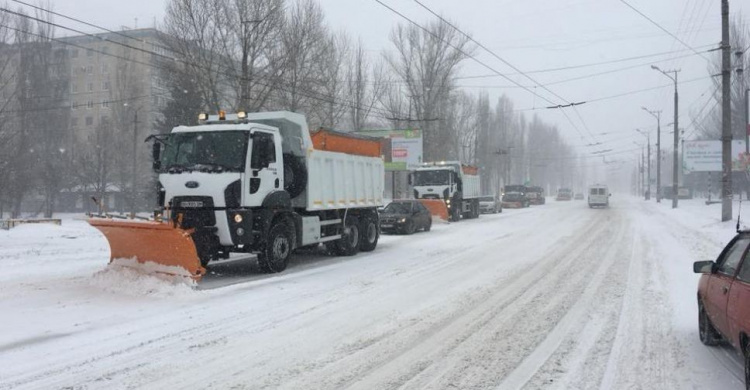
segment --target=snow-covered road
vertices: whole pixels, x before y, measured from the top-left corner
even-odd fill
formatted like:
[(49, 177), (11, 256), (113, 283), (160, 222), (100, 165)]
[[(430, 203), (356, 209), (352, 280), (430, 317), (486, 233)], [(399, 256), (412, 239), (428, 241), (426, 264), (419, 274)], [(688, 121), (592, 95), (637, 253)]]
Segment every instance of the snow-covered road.
[(732, 234), (731, 225), (715, 223), (698, 200), (683, 203), (681, 210), (625, 197), (614, 200), (612, 209), (588, 209), (583, 202), (549, 202), (544, 206), (505, 212), (455, 224), (434, 226), (433, 231), (409, 236), (383, 236), (377, 251), (348, 258), (330, 258), (312, 254), (300, 256), (284, 274), (260, 275), (251, 260), (220, 263), (197, 290), (105, 266), (108, 256), (105, 240), (81, 221), (68, 221), (62, 226), (23, 226), (0, 234), (0, 313), (0, 388), (65, 388), (98, 389), (140, 388), (441, 389), (742, 389), (742, 364), (730, 349), (702, 347), (697, 336), (695, 292), (698, 277), (692, 273), (692, 261), (715, 257)]

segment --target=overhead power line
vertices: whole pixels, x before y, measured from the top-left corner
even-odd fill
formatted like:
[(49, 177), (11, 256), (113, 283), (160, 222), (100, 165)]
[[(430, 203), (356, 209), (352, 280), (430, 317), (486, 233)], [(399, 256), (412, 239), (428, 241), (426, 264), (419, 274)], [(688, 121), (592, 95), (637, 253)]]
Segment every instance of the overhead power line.
[(671, 36), (677, 41), (681, 43), (684, 46), (703, 58), (705, 61), (709, 62), (710, 60), (691, 46), (685, 42), (665, 28), (632, 5), (625, 0), (619, 0), (624, 4), (643, 17), (660, 29), (666, 33)]
[[(605, 65), (641, 59), (657, 57), (670, 54), (681, 53), (687, 51), (692, 51), (689, 49), (683, 49), (681, 50), (677, 50), (630, 57), (621, 58), (598, 62), (559, 67), (541, 69), (526, 71), (527, 74), (547, 73), (568, 70)], [(498, 77), (494, 75), (478, 75), (457, 77), (456, 79), (464, 79), (485, 78)], [(694, 52), (693, 54), (665, 59), (666, 61), (680, 58), (684, 58), (696, 55)], [(698, 46), (696, 47), (702, 49), (716, 46), (713, 43), (712, 44)], [(506, 75), (514, 75), (519, 73), (509, 73)], [(650, 65), (653, 61), (648, 62)]]
[[(419, 0), (414, 0), (416, 3), (443, 22), (473, 42), (494, 57), (538, 86), (567, 104), (563, 105), (549, 102), (558, 109), (567, 106), (571, 106), (591, 138), (595, 140), (595, 138), (588, 127), (585, 121), (570, 100), (564, 98), (546, 86), (536, 80), (503, 58), (470, 35), (466, 33), (449, 21), (447, 20), (425, 5)], [(561, 111), (568, 121), (576, 130), (580, 134), (582, 138), (584, 137), (580, 130), (573, 122), (565, 111)], [(380, 0), (377, 0), (380, 4)]]

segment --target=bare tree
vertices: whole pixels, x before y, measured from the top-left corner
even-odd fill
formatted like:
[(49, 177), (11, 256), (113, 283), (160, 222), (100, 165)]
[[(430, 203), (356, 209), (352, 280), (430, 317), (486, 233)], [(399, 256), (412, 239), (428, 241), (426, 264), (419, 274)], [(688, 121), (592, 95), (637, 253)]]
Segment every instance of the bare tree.
[(221, 12), (214, 16), (216, 28), (220, 38), (221, 45), (217, 51), (226, 60), (222, 62), (224, 72), (230, 79), (229, 83), (236, 97), (235, 108), (251, 111), (260, 111), (275, 91), (283, 71), (284, 54), (279, 43), (285, 26), (284, 9), (284, 0), (216, 0)]
[(171, 0), (167, 5), (164, 26), (165, 34), (162, 44), (169, 48), (169, 55), (184, 66), (184, 72), (197, 81), (200, 87), (198, 92), (209, 109), (217, 111), (222, 107), (226, 107), (237, 103), (237, 98), (231, 96), (227, 92), (226, 73), (227, 61), (232, 61), (222, 56), (218, 49), (224, 47), (221, 24), (226, 19), (224, 11), (227, 7), (221, 1), (207, 0)]
[(325, 54), (328, 32), (324, 19), (323, 11), (318, 3), (312, 0), (297, 0), (291, 7), (286, 16), (287, 19), (282, 37), (282, 49), (285, 53), (283, 81), (278, 89), (277, 107), (295, 112), (305, 111), (310, 112), (316, 111), (319, 105), (324, 104), (323, 100), (311, 94), (319, 84), (319, 67), (315, 65)]
[[(379, 103), (387, 90), (388, 84), (385, 66), (381, 61), (372, 66), (367, 56), (364, 47), (361, 41), (358, 42), (353, 50), (346, 78), (346, 98), (352, 103), (348, 109), (349, 125), (355, 130), (361, 130), (367, 126), (373, 111)], [(399, 114), (400, 109), (395, 114)]]
[(456, 31), (453, 27), (441, 21), (435, 21), (428, 24), (425, 31), (414, 25), (398, 25), (391, 33), (391, 40), (397, 50), (395, 54), (387, 53), (385, 57), (392, 70), (405, 85), (407, 94), (414, 104), (414, 112), (425, 135), (425, 161), (442, 159), (443, 148), (451, 138), (446, 126), (438, 126), (435, 120), (440, 106), (444, 100), (448, 99), (454, 86), (453, 80), (459, 68), (460, 64), (472, 50), (469, 38)]

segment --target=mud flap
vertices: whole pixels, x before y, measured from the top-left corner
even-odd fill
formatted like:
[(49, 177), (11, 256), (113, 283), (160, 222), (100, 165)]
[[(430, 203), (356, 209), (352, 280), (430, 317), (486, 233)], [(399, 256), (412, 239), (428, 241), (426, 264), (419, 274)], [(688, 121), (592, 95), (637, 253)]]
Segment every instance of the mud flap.
[(430, 212), (433, 217), (437, 217), (444, 221), (448, 221), (449, 217), (448, 208), (443, 200), (435, 199), (419, 199), (419, 202), (427, 208)]
[(107, 240), (111, 251), (110, 263), (136, 268), (147, 273), (162, 273), (190, 278), (198, 282), (206, 272), (202, 266), (192, 237), (193, 229), (188, 230), (175, 227), (170, 223), (164, 223), (151, 221), (115, 220), (103, 218), (89, 218), (88, 223), (103, 233)]

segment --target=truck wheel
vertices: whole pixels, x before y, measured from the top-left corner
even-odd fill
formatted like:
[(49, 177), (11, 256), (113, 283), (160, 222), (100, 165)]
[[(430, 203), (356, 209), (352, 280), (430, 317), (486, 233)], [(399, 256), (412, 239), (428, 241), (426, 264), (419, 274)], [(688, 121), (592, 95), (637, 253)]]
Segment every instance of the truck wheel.
[(379, 231), (377, 222), (377, 218), (371, 215), (368, 215), (363, 217), (360, 227), (360, 250), (363, 252), (368, 252), (372, 251), (376, 248), (379, 238)]
[(267, 273), (276, 273), (284, 271), (286, 268), (293, 249), (293, 245), (291, 235), (289, 231), (289, 227), (284, 223), (278, 223), (270, 229), (265, 246), (262, 251), (258, 254), (258, 262), (261, 269)]
[(283, 154), (284, 182), (284, 190), (289, 193), (290, 197), (292, 199), (300, 195), (303, 191), (307, 183), (307, 171), (303, 162), (295, 156), (291, 154)]
[(431, 229), (432, 222), (432, 218), (430, 216), (430, 220), (429, 218), (428, 221), (424, 229), (425, 232), (429, 232)]
[(352, 256), (358, 253), (360, 249), (360, 231), (358, 218), (353, 216), (348, 216), (345, 221), (344, 230), (342, 233), (342, 238), (333, 242), (333, 252), (340, 256)]
[(700, 341), (705, 345), (710, 346), (714, 346), (718, 344), (719, 340), (718, 333), (712, 325), (703, 305), (702, 302), (699, 302), (699, 333)]

